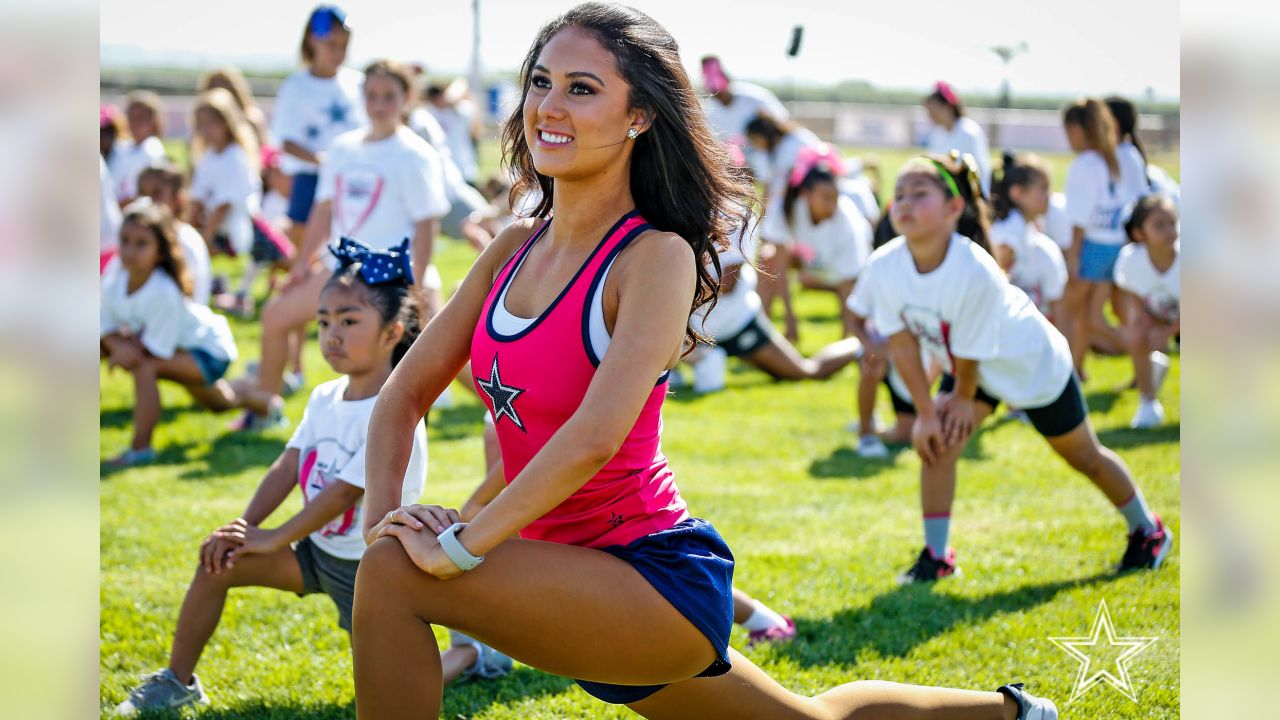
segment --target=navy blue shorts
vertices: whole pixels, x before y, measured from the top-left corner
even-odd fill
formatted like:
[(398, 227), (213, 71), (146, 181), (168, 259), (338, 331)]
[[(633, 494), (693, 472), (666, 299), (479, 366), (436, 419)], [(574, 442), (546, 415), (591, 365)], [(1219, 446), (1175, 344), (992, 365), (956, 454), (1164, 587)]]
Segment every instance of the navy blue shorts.
[(716, 344), (724, 350), (728, 356), (735, 357), (748, 356), (768, 344), (772, 343), (770, 320), (762, 313), (757, 313), (745, 327), (737, 333), (728, 338), (717, 340)]
[(205, 381), (205, 385), (212, 385), (224, 376), (230, 364), (229, 360), (215, 356), (205, 350), (193, 348), (188, 351), (197, 365)]
[(304, 224), (308, 221), (313, 204), (318, 182), (318, 174), (312, 173), (299, 173), (292, 176), (292, 184), (290, 192), (289, 205), (287, 212), (289, 219), (295, 223)]
[[(669, 602), (708, 638), (718, 655), (712, 664), (696, 677), (711, 677), (727, 673), (731, 667), (727, 653), (733, 619), (732, 580), (734, 559), (726, 543), (708, 521), (698, 518), (690, 518), (668, 529), (638, 539), (627, 545), (601, 548), (630, 564)], [(575, 680), (587, 693), (608, 703), (623, 704), (639, 701), (663, 689), (667, 685), (621, 685)]]
[[(1073, 371), (1064, 389), (1056, 399), (1048, 404), (1037, 408), (1020, 408), (1034, 427), (1043, 437), (1050, 438), (1061, 436), (1079, 427), (1087, 418), (1088, 408), (1078, 378)], [(978, 388), (975, 399), (994, 409), (998, 407), (1001, 401)], [(954, 377), (945, 374), (939, 392), (950, 392), (954, 387)]]

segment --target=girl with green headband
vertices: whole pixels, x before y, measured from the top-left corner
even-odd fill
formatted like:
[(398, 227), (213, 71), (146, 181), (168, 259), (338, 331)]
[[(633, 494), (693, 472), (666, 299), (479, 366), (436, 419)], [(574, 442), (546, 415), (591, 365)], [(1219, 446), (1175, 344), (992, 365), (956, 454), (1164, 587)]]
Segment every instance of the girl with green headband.
[[(897, 180), (891, 213), (894, 226), (902, 235), (874, 252), (859, 282), (869, 299), (876, 326), (888, 339), (892, 360), (904, 380), (917, 413), (911, 439), (922, 460), (921, 491), (926, 544), (912, 567), (898, 579), (904, 583), (928, 583), (958, 573), (955, 552), (949, 545), (950, 514), (956, 488), (956, 463), (970, 436), (1003, 400), (1025, 411), (1031, 423), (1057, 453), (1105, 494), (1128, 524), (1128, 543), (1117, 569), (1121, 571), (1159, 567), (1170, 553), (1173, 535), (1147, 505), (1122, 458), (1100, 444), (1092, 428), (1067, 341), (1037, 309), (1024, 292), (1011, 285), (991, 255), (987, 243), (989, 211), (970, 158), (953, 157), (924, 157), (907, 162)], [(922, 350), (944, 368), (939, 394), (932, 397), (921, 358)]]

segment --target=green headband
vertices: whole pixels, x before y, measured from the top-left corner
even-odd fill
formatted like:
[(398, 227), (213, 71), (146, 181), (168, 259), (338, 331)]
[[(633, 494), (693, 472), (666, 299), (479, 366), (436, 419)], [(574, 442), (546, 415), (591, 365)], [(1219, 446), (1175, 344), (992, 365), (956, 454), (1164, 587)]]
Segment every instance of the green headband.
[(951, 195), (955, 197), (963, 197), (960, 193), (955, 179), (948, 169), (941, 163), (931, 158), (927, 158), (931, 164), (935, 166), (944, 182), (950, 191)]

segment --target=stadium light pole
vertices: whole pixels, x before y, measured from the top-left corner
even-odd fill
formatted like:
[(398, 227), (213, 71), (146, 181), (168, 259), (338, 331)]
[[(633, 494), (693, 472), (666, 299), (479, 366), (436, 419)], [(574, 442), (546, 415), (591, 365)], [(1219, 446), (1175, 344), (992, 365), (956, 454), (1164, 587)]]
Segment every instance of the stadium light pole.
[(488, 92), (483, 86), (483, 79), (481, 73), (480, 49), (481, 45), (480, 0), (471, 0), (472, 10), (473, 34), (469, 72), (469, 82), (472, 92), (480, 94), (476, 103), (479, 115), (479, 120), (485, 124), (488, 120)]
[[(999, 104), (1000, 109), (1010, 109), (1012, 100), (1010, 84), (1009, 67), (1013, 59), (1029, 50), (1028, 44), (1024, 40), (1016, 45), (1008, 45), (990, 46), (988, 49), (998, 56), (1002, 60), (1003, 72)], [(991, 143), (996, 146), (999, 142), (1000, 125), (997, 121), (991, 123), (989, 128), (991, 137)]]

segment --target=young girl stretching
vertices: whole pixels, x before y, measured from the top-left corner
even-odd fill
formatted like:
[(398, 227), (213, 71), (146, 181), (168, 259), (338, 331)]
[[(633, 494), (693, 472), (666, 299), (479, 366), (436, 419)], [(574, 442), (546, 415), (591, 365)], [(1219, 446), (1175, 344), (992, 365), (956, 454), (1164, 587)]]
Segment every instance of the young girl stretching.
[[(201, 545), (196, 573), (180, 611), (168, 666), (146, 678), (117, 709), (117, 714), (130, 715), (145, 709), (163, 709), (210, 702), (193, 670), (218, 624), (229, 588), (250, 586), (274, 588), (302, 595), (325, 592), (337, 606), (339, 626), (350, 632), (356, 571), (363, 552), (365, 464), (369, 417), (381, 387), (420, 332), (425, 305), (403, 253), (376, 253), (347, 240), (336, 252), (342, 265), (322, 291), (318, 309), (319, 340), (326, 362), (343, 376), (315, 387), (297, 429), (264, 478), (242, 515), (216, 530)], [(407, 504), (421, 496), (427, 467), (427, 441), (424, 424), (420, 420), (412, 430), (411, 450), (398, 497)], [(500, 663), (490, 650), (456, 645), (448, 653), (446, 682), (468, 669), (490, 676)], [(304, 509), (273, 529), (260, 527), (297, 486), (303, 495)], [(476, 663), (478, 654), (489, 662), (482, 667)]]
[[(895, 187), (892, 224), (903, 234), (875, 252), (864, 275), (878, 328), (888, 336), (895, 366), (902, 374), (918, 412), (912, 440), (922, 460), (921, 489), (926, 545), (900, 582), (929, 582), (957, 573), (955, 552), (949, 545), (950, 514), (956, 486), (956, 463), (972, 432), (1003, 400), (1023, 410), (1032, 424), (1060, 456), (1092, 481), (1115, 506), (1128, 524), (1128, 545), (1117, 569), (1158, 568), (1170, 551), (1173, 535), (1149, 509), (1124, 462), (1113, 452), (1101, 446), (1087, 418), (1087, 410), (1066, 341), (1020, 290), (1010, 285), (987, 250), (987, 210), (974, 172), (943, 158), (917, 158), (904, 165)], [(940, 363), (946, 372), (937, 398), (931, 397), (920, 357), (922, 347)]]
[(127, 208), (120, 234), (119, 266), (107, 273), (101, 289), (100, 353), (111, 367), (122, 367), (134, 377), (133, 441), (129, 450), (107, 462), (110, 467), (121, 467), (154, 460), (151, 438), (161, 412), (158, 379), (180, 383), (200, 405), (218, 411), (230, 408), (234, 399), (231, 387), (222, 377), (238, 354), (227, 320), (191, 300), (192, 280), (184, 262), (176, 220), (166, 207), (143, 199)]
[(1141, 397), (1139, 409), (1129, 425), (1134, 428), (1149, 428), (1164, 424), (1164, 411), (1157, 395), (1171, 363), (1164, 352), (1172, 338), (1180, 334), (1180, 254), (1178, 212), (1172, 198), (1161, 193), (1144, 196), (1136, 205), (1125, 227), (1132, 242), (1122, 250), (1116, 264), (1116, 285), (1129, 294), (1124, 311), (1125, 331)]
[[(690, 514), (660, 447), (662, 409), (669, 372), (694, 336), (688, 325), (691, 312), (715, 298), (716, 283), (707, 267), (735, 219), (744, 220), (752, 188), (728, 170), (728, 157), (707, 125), (671, 35), (648, 16), (621, 5), (590, 3), (575, 7), (542, 29), (522, 64), (522, 98), (504, 127), (504, 152), (520, 186), (539, 185), (543, 194), (533, 219), (515, 222), (494, 240), (381, 392), (370, 423), (368, 549), (357, 579), (354, 625), (356, 709), (359, 719), (437, 717), (441, 702), (441, 663), (431, 624), (453, 626), (539, 669), (575, 678), (589, 694), (651, 718), (950, 718), (1057, 718), (1051, 704), (1006, 685), (1003, 693), (919, 687), (883, 682), (849, 683), (810, 698), (787, 691), (727, 644), (734, 613), (731, 551), (710, 523)], [(469, 359), (485, 405), (495, 418), (507, 488), (463, 526), (456, 511), (436, 506), (399, 506), (404, 468), (411, 454), (412, 428)]]

